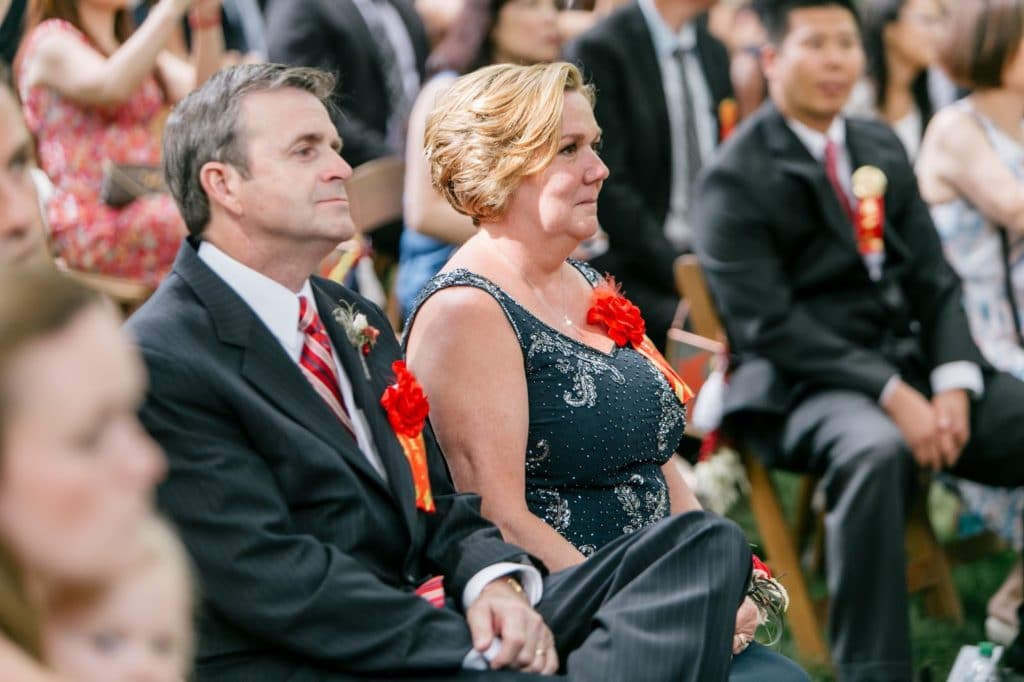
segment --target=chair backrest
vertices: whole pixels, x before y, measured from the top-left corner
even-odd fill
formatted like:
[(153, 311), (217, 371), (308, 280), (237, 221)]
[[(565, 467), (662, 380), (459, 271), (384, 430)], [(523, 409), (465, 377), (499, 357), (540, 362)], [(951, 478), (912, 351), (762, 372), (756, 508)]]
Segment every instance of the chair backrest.
[(67, 274), (80, 283), (107, 296), (118, 306), (125, 318), (144, 303), (153, 292), (153, 287), (137, 281), (84, 271), (67, 269)]
[(402, 201), (405, 163), (399, 156), (390, 156), (369, 161), (355, 168), (351, 177), (346, 184), (352, 218), (358, 231), (364, 234), (401, 219), (403, 211)]
[(699, 335), (725, 342), (724, 328), (718, 315), (697, 257), (693, 254), (683, 254), (676, 259), (674, 265), (674, 273), (677, 289), (681, 297), (688, 301), (690, 321), (695, 332)]

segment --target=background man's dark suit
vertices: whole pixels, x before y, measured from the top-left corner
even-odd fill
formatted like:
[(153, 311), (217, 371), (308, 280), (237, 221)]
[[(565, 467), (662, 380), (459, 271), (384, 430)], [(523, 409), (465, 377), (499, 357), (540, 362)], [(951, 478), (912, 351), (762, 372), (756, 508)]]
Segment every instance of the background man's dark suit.
[[(598, 205), (600, 226), (609, 234), (609, 251), (592, 262), (599, 270), (610, 272), (623, 284), (626, 294), (643, 309), (651, 337), (660, 347), (678, 302), (672, 269), (674, 260), (681, 252), (665, 237), (664, 224), (669, 208), (672, 177), (671, 135), (658, 58), (641, 8), (634, 2), (614, 12), (564, 48), (566, 59), (578, 63), (597, 90), (595, 116), (602, 129), (602, 157), (611, 172), (600, 193)], [(716, 120), (721, 100), (732, 96), (728, 55), (724, 46), (708, 32), (706, 14), (695, 20), (697, 53), (703, 69)]]
[[(345, 144), (345, 158), (354, 168), (371, 159), (397, 153), (386, 142), (387, 124), (391, 111), (383, 68), (375, 41), (387, 39), (373, 34), (353, 0), (272, 0), (267, 11), (267, 36), (270, 61), (286, 64), (317, 67), (336, 74), (338, 78), (334, 101), (339, 109), (331, 115)], [(399, 13), (411, 39), (421, 80), (429, 47), (424, 27), (410, 0), (387, 0)]]
[[(910, 655), (904, 582), (901, 520), (914, 469), (908, 446), (892, 420), (876, 405), (885, 384), (895, 374), (928, 397), (930, 371), (946, 363), (965, 360), (984, 368), (984, 397), (971, 403), (971, 438), (954, 471), (985, 482), (1016, 486), (1024, 481), (1024, 384), (987, 367), (970, 337), (957, 276), (946, 262), (927, 208), (918, 195), (916, 179), (895, 135), (882, 123), (847, 120), (846, 143), (853, 170), (866, 164), (880, 168), (888, 179), (884, 233), (886, 261), (881, 281), (873, 283), (856, 248), (853, 229), (829, 183), (822, 164), (813, 158), (773, 104), (767, 104), (728, 141), (698, 183), (696, 249), (727, 331), (734, 356), (726, 404), (732, 431), (745, 437), (778, 465), (821, 472), (829, 466), (823, 482), (830, 513), (827, 522), (832, 651), (840, 667), (861, 660), (886, 661)], [(892, 669), (859, 670), (859, 674), (878, 679), (894, 674)], [(842, 498), (843, 490), (860, 492), (851, 499)]]
[[(429, 574), (445, 574), (447, 595), (459, 603), (468, 580), (481, 568), (500, 561), (529, 561), (524, 551), (503, 542), (497, 530), (480, 516), (477, 496), (454, 494), (431, 432), (425, 433), (438, 512), (417, 512), (408, 464), (379, 403), (400, 350), (380, 311), (343, 287), (314, 277), (315, 302), (372, 433), (389, 481), (384, 482), (278, 342), (247, 305), (185, 243), (168, 279), (127, 325), (141, 347), (150, 377), (150, 390), (141, 415), (143, 423), (169, 455), (169, 476), (158, 492), (159, 506), (176, 522), (200, 572), (203, 601), (199, 626), (198, 682), (308, 682), (349, 679), (342, 671), (402, 680), (429, 669), (453, 677), (472, 645), (460, 603), (438, 610), (409, 593)], [(749, 575), (749, 546), (733, 524), (702, 512), (678, 516), (615, 541), (585, 563), (547, 578), (539, 611), (554, 633), (559, 654), (579, 680), (663, 679), (663, 670), (687, 670), (689, 680), (725, 679), (736, 613)], [(383, 334), (367, 357), (370, 379), (331, 313), (341, 300), (356, 305)], [(486, 673), (487, 679), (531, 679), (515, 673)]]

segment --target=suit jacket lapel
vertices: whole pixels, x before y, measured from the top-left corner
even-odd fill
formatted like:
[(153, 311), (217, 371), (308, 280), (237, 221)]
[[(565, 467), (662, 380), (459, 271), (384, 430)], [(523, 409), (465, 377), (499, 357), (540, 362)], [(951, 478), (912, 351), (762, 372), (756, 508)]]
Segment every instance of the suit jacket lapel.
[(780, 113), (771, 104), (766, 112), (765, 133), (768, 148), (774, 157), (778, 159), (778, 166), (784, 172), (795, 176), (805, 183), (813, 192), (826, 226), (834, 232), (845, 245), (857, 250), (856, 239), (853, 228), (829, 181), (822, 164), (814, 158), (789, 127)]
[[(354, 401), (363, 414), (370, 429), (379, 455), (388, 477), (388, 483), (410, 531), (414, 531), (416, 524), (415, 490), (410, 469), (380, 401), (384, 391), (393, 378), (389, 362), (384, 362), (371, 351), (369, 355), (360, 357), (360, 351), (350, 343), (341, 325), (334, 319), (333, 310), (338, 307), (339, 301), (334, 300), (313, 280), (314, 297), (325, 327), (338, 354), (339, 361), (348, 377), (352, 388)], [(355, 304), (357, 299), (353, 296), (346, 301)], [(365, 368), (369, 370), (370, 378), (367, 380)]]
[(384, 481), (361, 453), (356, 443), (323, 400), (317, 394), (296, 364), (289, 358), (277, 340), (236, 293), (199, 259), (193, 246), (186, 243), (179, 253), (174, 269), (190, 286), (210, 314), (215, 331), (220, 341), (239, 348), (242, 356), (240, 371), (256, 390), (291, 418), (343, 455), (349, 463), (387, 492)]

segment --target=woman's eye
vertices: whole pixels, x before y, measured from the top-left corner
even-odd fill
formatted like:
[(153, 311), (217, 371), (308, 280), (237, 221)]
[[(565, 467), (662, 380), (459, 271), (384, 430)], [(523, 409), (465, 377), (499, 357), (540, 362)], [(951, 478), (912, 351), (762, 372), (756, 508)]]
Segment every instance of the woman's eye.
[(576, 152), (577, 148), (576, 143), (572, 143), (560, 149), (560, 153), (565, 154), (572, 154)]
[(116, 634), (111, 632), (101, 632), (93, 635), (91, 639), (93, 646), (99, 651), (106, 653), (111, 653), (117, 650), (123, 642), (123, 638)]

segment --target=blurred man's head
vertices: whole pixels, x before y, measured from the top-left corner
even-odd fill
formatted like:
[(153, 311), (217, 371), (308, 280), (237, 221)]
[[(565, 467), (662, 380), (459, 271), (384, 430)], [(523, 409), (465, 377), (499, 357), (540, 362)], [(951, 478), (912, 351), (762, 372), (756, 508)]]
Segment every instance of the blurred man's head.
[(34, 165), (31, 139), (22, 117), (20, 107), (12, 90), (7, 69), (0, 62), (0, 265), (15, 262), (22, 262), (47, 257), (44, 241), (44, 234), (35, 187), (30, 172)]
[(852, 0), (756, 0), (754, 4), (768, 37), (768, 43), (762, 51), (762, 60), (772, 100), (784, 115), (823, 132), (844, 107), (852, 89), (864, 71), (865, 57), (860, 34), (859, 20)]

